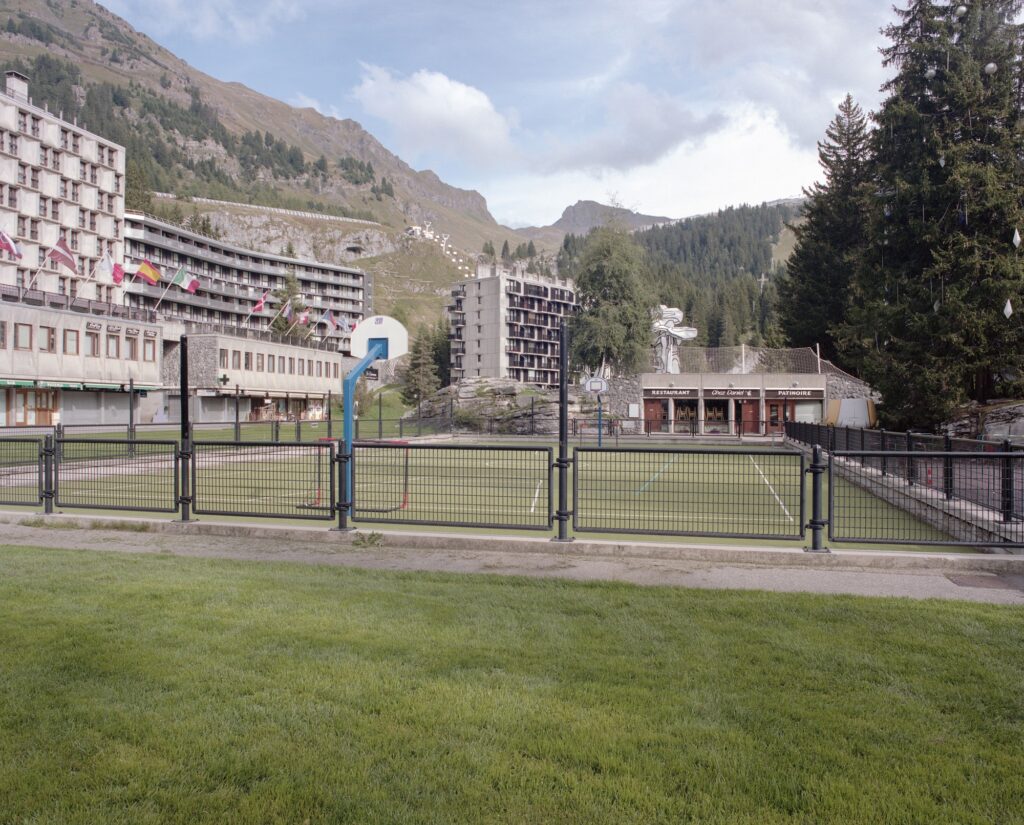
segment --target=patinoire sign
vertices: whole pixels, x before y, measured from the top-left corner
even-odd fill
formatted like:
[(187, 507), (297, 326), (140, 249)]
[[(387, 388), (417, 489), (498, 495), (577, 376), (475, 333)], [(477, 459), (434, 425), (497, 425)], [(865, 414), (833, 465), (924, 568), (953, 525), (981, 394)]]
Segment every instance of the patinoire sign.
[(765, 397), (771, 399), (814, 399), (819, 400), (824, 398), (824, 390), (819, 389), (784, 388), (786, 389), (774, 389), (766, 390)]

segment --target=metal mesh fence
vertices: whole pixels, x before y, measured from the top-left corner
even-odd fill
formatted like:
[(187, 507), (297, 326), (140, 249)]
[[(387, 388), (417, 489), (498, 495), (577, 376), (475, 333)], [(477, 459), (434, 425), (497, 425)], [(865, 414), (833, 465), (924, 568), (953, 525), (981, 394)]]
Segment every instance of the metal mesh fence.
[(894, 543), (987, 546), (1024, 543), (1024, 529), (1020, 501), (1024, 479), (1024, 454), (1017, 453), (853, 452), (836, 452), (830, 458), (830, 539), (837, 542), (852, 541)]
[(317, 443), (292, 442), (271, 444), (258, 442), (197, 441), (193, 444), (192, 473), (193, 512), (199, 514), (329, 520), (335, 512), (336, 494), (334, 466), (335, 444), (331, 442)]
[(752, 538), (798, 538), (804, 535), (804, 458), (799, 453), (776, 451), (576, 448), (574, 452), (574, 528), (578, 531), (672, 535), (699, 535)]
[(56, 439), (55, 500), (57, 506), (114, 510), (133, 510), (157, 512), (178, 512), (178, 468), (177, 443), (172, 441), (136, 441), (93, 439), (64, 439)]
[(553, 514), (551, 487), (552, 450), (548, 448), (386, 444), (356, 443), (353, 448), (353, 519), (358, 521), (519, 529), (550, 529)]
[(41, 501), (43, 483), (41, 453), (43, 443), (41, 439), (19, 438), (0, 438), (0, 505), (36, 505)]

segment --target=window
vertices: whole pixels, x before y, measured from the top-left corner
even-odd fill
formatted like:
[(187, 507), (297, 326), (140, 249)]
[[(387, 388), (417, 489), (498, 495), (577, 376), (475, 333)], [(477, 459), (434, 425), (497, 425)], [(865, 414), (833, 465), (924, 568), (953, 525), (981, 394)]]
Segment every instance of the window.
[(8, 187), (7, 204), (9, 208), (17, 208), (18, 204), (18, 189), (15, 187)]
[(67, 198), (68, 192), (69, 180), (62, 178), (59, 183), (59, 196), (62, 198)]
[(52, 157), (51, 168), (56, 171), (60, 171), (61, 167), (61, 159), (62, 157), (60, 152), (54, 150)]
[(133, 336), (126, 336), (125, 341), (125, 359), (131, 361), (138, 361), (138, 338)]
[(40, 137), (40, 130), (41, 118), (36, 116), (32, 116), (31, 121), (31, 134), (36, 137)]
[(71, 187), (71, 198), (75, 203), (79, 202), (80, 198), (80, 184), (72, 182)]
[(28, 324), (14, 323), (14, 349), (19, 350), (30, 350), (32, 347), (32, 326)]
[(307, 373), (311, 378), (313, 375), (313, 363), (312, 359), (307, 359)]
[(252, 353), (248, 352), (244, 352), (244, 368), (247, 372), (252, 370)]
[(6, 337), (7, 323), (6, 321), (0, 321), (0, 349), (7, 349), (7, 341)]
[(267, 358), (267, 373), (275, 373), (275, 356), (269, 355)]
[(30, 230), (29, 237), (33, 240), (39, 240), (39, 228), (40, 224), (38, 220), (32, 220), (30, 223)]
[(18, 184), (25, 185), (27, 181), (27, 174), (28, 170), (26, 165), (22, 164), (19, 164), (17, 174), (17, 180)]
[(288, 374), (295, 375), (295, 359), (292, 357), (288, 357)]
[(22, 237), (26, 237), (27, 233), (28, 222), (26, 217), (19, 216), (17, 220), (17, 234)]
[(115, 175), (114, 188), (116, 193), (120, 193), (122, 188), (122, 175)]
[(100, 342), (99, 333), (95, 332), (85, 332), (85, 342), (86, 346), (85, 353), (88, 357), (100, 357)]
[(28, 132), (27, 124), (28, 120), (28, 116), (26, 112), (19, 111), (17, 116), (17, 120), (18, 130), (22, 132)]
[(232, 351), (232, 369), (237, 370), (241, 368), (241, 351)]
[(69, 148), (69, 142), (70, 134), (68, 130), (62, 128), (61, 133), (61, 147), (65, 150)]
[(39, 189), (40, 185), (40, 173), (38, 169), (33, 168), (31, 172), (31, 186), (35, 189)]
[(321, 361), (316, 361), (316, 377), (322, 377), (322, 371), (323, 365)]
[(80, 136), (77, 134), (72, 134), (72, 150), (75, 154), (80, 152)]
[(219, 369), (228, 369), (228, 349), (219, 349)]
[(116, 334), (108, 333), (106, 339), (106, 357), (114, 359), (120, 359), (120, 335)]
[(74, 250), (78, 250), (80, 242), (80, 233), (76, 230), (72, 230), (70, 233), (70, 248)]
[(278, 373), (285, 374), (285, 356), (278, 356)]
[(305, 359), (300, 358), (298, 361), (298, 375), (305, 375)]
[(39, 200), (38, 214), (42, 217), (46, 216), (48, 208), (48, 202), (46, 197), (40, 197)]
[(145, 339), (143, 342), (143, 359), (147, 362), (155, 362), (155, 341), (151, 339)]
[(19, 152), (19, 147), (18, 136), (11, 134), (9, 140), (9, 153), (16, 156)]
[(334, 380), (339, 378), (339, 367), (337, 363), (333, 364), (333, 376)]
[(52, 353), (56, 352), (56, 328), (45, 326), (40, 326), (39, 345), (40, 352), (47, 352)]
[(51, 219), (56, 221), (60, 221), (60, 203), (55, 199), (50, 202)]
[(256, 372), (264, 372), (264, 354), (258, 353), (256, 356)]
[(77, 330), (64, 330), (63, 335), (63, 352), (67, 355), (79, 355), (79, 334)]

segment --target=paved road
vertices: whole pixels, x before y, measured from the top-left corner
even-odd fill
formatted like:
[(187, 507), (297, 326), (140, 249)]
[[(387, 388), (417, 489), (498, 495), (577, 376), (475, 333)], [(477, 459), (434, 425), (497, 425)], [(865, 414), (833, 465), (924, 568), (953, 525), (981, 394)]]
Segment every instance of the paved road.
[[(325, 541), (326, 534), (276, 528), (242, 528), (224, 525), (219, 535), (191, 532), (137, 532), (113, 529), (88, 529), (86, 519), (77, 520), (84, 527), (73, 529), (23, 525), (16, 518), (3, 525), (3, 543), (10, 545), (314, 564), (390, 570), (409, 570), (552, 577), (579, 580), (615, 580), (647, 585), (923, 598), (941, 598), (1024, 606), (1024, 558), (1019, 569), (1000, 572), (952, 568), (937, 560), (935, 567), (901, 569), (900, 557), (892, 557), (892, 566), (885, 566), (879, 554), (833, 554), (818, 561), (799, 553), (734, 552), (729, 560), (698, 558), (672, 558), (685, 552), (663, 546), (590, 542), (585, 545), (562, 545), (536, 541), (508, 541), (486, 537), (449, 539), (435, 534), (423, 537), (375, 534)], [(154, 523), (154, 531), (168, 529), (166, 524)], [(724, 548), (708, 548), (713, 556)]]

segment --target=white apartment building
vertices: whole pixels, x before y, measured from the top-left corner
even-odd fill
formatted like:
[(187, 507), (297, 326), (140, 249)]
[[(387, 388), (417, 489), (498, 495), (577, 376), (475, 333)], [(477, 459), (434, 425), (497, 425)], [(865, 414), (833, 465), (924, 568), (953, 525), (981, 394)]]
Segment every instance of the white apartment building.
[[(264, 293), (284, 287), (287, 274), (294, 273), (309, 311), (309, 340), (335, 352), (349, 352), (349, 331), (364, 317), (366, 275), (356, 268), (257, 252), (207, 237), (142, 213), (128, 212), (125, 216), (125, 267), (131, 273), (144, 259), (157, 266), (165, 280), (153, 286), (139, 279), (125, 279), (126, 303), (135, 309), (154, 310), (159, 303), (159, 315), (163, 320), (180, 322), (193, 331), (239, 331), (245, 334), (269, 331), (270, 322), (281, 307), (271, 295), (261, 313), (251, 312)], [(200, 281), (195, 295), (174, 286), (167, 290), (168, 281), (181, 266)], [(320, 320), (328, 309), (339, 326), (333, 329)]]
[[(120, 289), (112, 283), (86, 279), (102, 255), (108, 252), (113, 260), (121, 261), (124, 211), (125, 149), (31, 103), (27, 77), (9, 70), (0, 99), (0, 228), (16, 241), (23, 256), (19, 259), (9, 253), (0, 253), (0, 285), (25, 288), (39, 272), (32, 287), (46, 293), (64, 296), (66, 305), (77, 298), (120, 304)], [(80, 278), (75, 278), (69, 270), (44, 256), (62, 237), (75, 255)]]
[(563, 318), (572, 314), (576, 305), (575, 287), (570, 279), (528, 273), (524, 265), (483, 264), (478, 266), (475, 277), (458, 284), (452, 289), (452, 302), (448, 307), (451, 330), (452, 380), (468, 377), (484, 377), (505, 378), (546, 387), (558, 387), (559, 345), (559, 328)]

